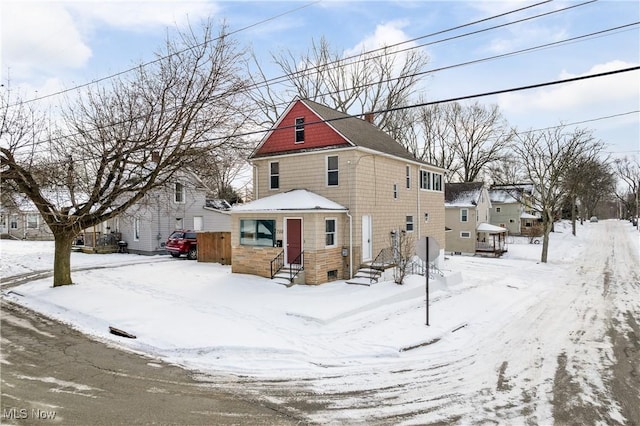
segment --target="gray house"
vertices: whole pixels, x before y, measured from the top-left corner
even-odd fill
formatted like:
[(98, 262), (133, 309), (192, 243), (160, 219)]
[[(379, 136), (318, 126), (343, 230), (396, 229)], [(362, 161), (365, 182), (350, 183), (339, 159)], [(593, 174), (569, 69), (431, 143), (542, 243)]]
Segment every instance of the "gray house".
[(539, 221), (539, 215), (537, 215), (532, 206), (531, 196), (533, 189), (533, 184), (518, 184), (514, 185), (493, 185), (489, 190), (489, 197), (491, 201), (490, 224), (508, 229), (510, 235), (520, 235), (527, 232), (530, 229)]
[(0, 206), (0, 236), (16, 239), (37, 240), (53, 240), (53, 234), (47, 225), (34, 204), (23, 194), (3, 194)]
[(229, 211), (230, 205), (222, 200), (207, 200), (207, 190), (197, 177), (188, 174), (184, 174), (162, 190), (157, 190), (146, 195), (140, 203), (125, 214), (115, 219), (111, 227), (118, 235), (121, 240), (127, 243), (128, 252), (143, 254), (165, 254), (164, 244), (171, 233), (177, 229), (183, 229), (197, 231), (226, 232), (231, 231), (231, 219)]

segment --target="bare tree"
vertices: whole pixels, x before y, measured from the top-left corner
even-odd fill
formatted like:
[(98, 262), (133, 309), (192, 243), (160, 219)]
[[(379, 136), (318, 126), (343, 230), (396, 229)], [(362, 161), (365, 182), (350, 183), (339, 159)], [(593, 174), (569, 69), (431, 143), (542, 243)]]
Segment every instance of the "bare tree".
[[(393, 249), (393, 255), (395, 266), (393, 273), (395, 283), (400, 285), (404, 283), (404, 279), (410, 272), (412, 264), (412, 258), (415, 254), (415, 238), (413, 234), (399, 228), (399, 229), (391, 233), (391, 245)], [(426, 273), (428, 273), (428, 265), (426, 268)]]
[[(66, 129), (56, 136), (36, 141), (25, 137), (17, 138), (2, 131), (1, 158), (1, 177), (11, 181), (32, 200), (54, 235), (55, 249), (53, 286), (71, 285), (70, 252), (73, 239), (80, 231), (120, 214), (134, 205), (150, 191), (164, 186), (176, 173), (203, 153), (223, 148), (228, 135), (227, 123), (245, 109), (238, 104), (240, 93), (247, 87), (238, 65), (242, 53), (226, 33), (223, 25), (216, 35), (212, 23), (203, 24), (200, 36), (193, 30), (181, 33), (176, 39), (169, 39), (155, 61), (128, 74), (113, 79), (108, 87), (93, 87), (75, 101), (63, 106)], [(3, 102), (2, 117), (12, 117), (25, 109)]]
[(640, 162), (634, 157), (625, 157), (614, 160), (614, 170), (621, 183), (619, 187), (616, 191), (616, 197), (624, 204), (625, 216), (629, 217), (634, 216), (638, 216), (639, 208), (638, 203), (640, 191)]
[(268, 83), (258, 85), (258, 89), (253, 92), (252, 98), (261, 109), (264, 119), (263, 124), (273, 124), (291, 98), (297, 96), (322, 103), (342, 112), (356, 114), (377, 111), (382, 111), (374, 117), (374, 123), (385, 131), (393, 121), (393, 114), (385, 110), (400, 105), (409, 98), (424, 76), (423, 72), (428, 62), (428, 57), (423, 52), (416, 50), (398, 53), (391, 48), (384, 48), (371, 53), (364, 52), (345, 59), (341, 52), (333, 50), (325, 38), (321, 37), (319, 41), (313, 40), (309, 52), (299, 55), (288, 50), (271, 56), (285, 77), (281, 79), (265, 79), (260, 65), (254, 60), (258, 75)]
[[(468, 105), (453, 102), (445, 104), (437, 104), (420, 107), (417, 113), (396, 124), (398, 128), (398, 140), (419, 159), (449, 170), (451, 181), (471, 182), (484, 178), (483, 174), (505, 158), (506, 150), (514, 136), (514, 132), (508, 126), (497, 105), (485, 106), (476, 102)], [(402, 132), (410, 128), (409, 134), (416, 133), (418, 137), (406, 138), (401, 137)]]
[(586, 152), (583, 156), (577, 156), (573, 158), (563, 180), (563, 188), (566, 195), (566, 202), (570, 209), (572, 225), (572, 232), (575, 237), (576, 234), (576, 218), (577, 208), (579, 205), (581, 220), (591, 216), (600, 200), (613, 192), (615, 184), (614, 177), (606, 160), (601, 160), (598, 156), (601, 150), (591, 150)]
[(542, 212), (543, 242), (541, 257), (541, 262), (547, 263), (549, 243), (549, 235), (553, 226), (556, 212), (560, 207), (565, 195), (563, 188), (564, 180), (568, 171), (575, 162), (575, 158), (593, 157), (602, 150), (603, 146), (601, 142), (595, 140), (589, 130), (577, 129), (570, 133), (565, 130), (564, 126), (559, 126), (554, 128), (536, 132), (525, 132), (517, 135), (517, 142), (513, 144), (513, 149), (522, 168), (525, 172), (526, 178), (534, 184), (535, 190), (531, 196), (535, 207)]

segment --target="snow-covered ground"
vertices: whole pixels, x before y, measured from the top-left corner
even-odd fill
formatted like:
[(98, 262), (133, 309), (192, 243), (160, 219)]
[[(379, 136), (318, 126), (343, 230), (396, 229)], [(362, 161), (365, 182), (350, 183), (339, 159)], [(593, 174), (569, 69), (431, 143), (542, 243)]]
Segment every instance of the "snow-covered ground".
[[(580, 371), (578, 382), (586, 398), (606, 403), (609, 420), (625, 421), (614, 401), (601, 401), (607, 385), (607, 368), (614, 360), (606, 339), (606, 331), (591, 316), (621, 315), (630, 309), (640, 310), (637, 293), (600, 301), (603, 292), (602, 273), (589, 256), (607, 257), (606, 264), (612, 270), (629, 268), (629, 255), (612, 257), (597, 246), (609, 227), (622, 228), (625, 250), (638, 254), (638, 235), (628, 222), (604, 221), (579, 226), (577, 237), (572, 236), (568, 224), (559, 224), (552, 236), (548, 264), (539, 263), (541, 245), (528, 244), (526, 239), (513, 238), (503, 258), (448, 256), (442, 268), (447, 275), (462, 274), (462, 281), (449, 286), (432, 279), (430, 289), (429, 327), (425, 323), (425, 277), (410, 276), (402, 286), (386, 281), (367, 287), (338, 281), (318, 286), (295, 286), (287, 288), (263, 278), (230, 273), (230, 267), (159, 256), (148, 257), (126, 254), (94, 255), (72, 252), (73, 285), (53, 289), (49, 277), (4, 290), (2, 296), (64, 322), (100, 339), (220, 378), (220, 386), (244, 380), (246, 391), (260, 394), (265, 379), (287, 380), (289, 391), (298, 386), (323, 396), (327, 410), (318, 410), (311, 419), (322, 423), (361, 422), (393, 418), (412, 424), (457, 420), (463, 422), (506, 421), (546, 423), (552, 422), (553, 381), (560, 363), (569, 375)], [(1, 241), (1, 273), (2, 278), (52, 268), (53, 242)], [(110, 325), (137, 335), (134, 340), (108, 334)], [(295, 397), (282, 389), (274, 393), (273, 402), (293, 401)], [(599, 280), (596, 291), (587, 291), (593, 280)], [(362, 400), (362, 392), (370, 393), (370, 399)]]

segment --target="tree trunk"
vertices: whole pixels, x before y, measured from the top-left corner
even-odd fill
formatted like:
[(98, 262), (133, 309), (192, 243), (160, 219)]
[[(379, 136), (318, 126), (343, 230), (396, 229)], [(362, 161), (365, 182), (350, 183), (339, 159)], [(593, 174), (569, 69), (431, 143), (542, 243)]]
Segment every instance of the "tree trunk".
[(543, 214), (543, 243), (541, 257), (541, 263), (547, 263), (548, 256), (549, 240), (549, 236), (552, 230), (554, 222), (553, 221), (553, 216), (552, 212), (544, 211)]
[(571, 206), (571, 214), (572, 228), (572, 232), (573, 236), (576, 236), (576, 197), (574, 196), (572, 197)]
[(68, 285), (72, 284), (71, 277), (71, 271), (70, 260), (71, 250), (74, 239), (73, 233), (67, 233), (63, 232), (54, 234), (55, 244), (54, 266), (53, 287)]

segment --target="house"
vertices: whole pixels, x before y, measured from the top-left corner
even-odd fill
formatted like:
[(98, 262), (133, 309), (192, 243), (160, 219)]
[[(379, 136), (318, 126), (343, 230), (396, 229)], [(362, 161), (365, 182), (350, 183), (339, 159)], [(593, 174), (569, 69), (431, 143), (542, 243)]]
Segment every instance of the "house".
[(179, 175), (165, 187), (146, 194), (140, 202), (124, 214), (102, 224), (98, 231), (105, 235), (113, 233), (127, 244), (127, 250), (132, 253), (145, 254), (165, 254), (164, 245), (169, 235), (176, 229), (188, 229), (196, 231), (231, 231), (231, 217), (229, 211), (230, 206), (226, 201), (206, 199), (207, 189), (196, 176), (190, 173), (184, 173)]
[(352, 278), (360, 266), (374, 260), (383, 250), (392, 246), (394, 237), (399, 232), (405, 232), (415, 239), (424, 236), (433, 237), (444, 248), (444, 203), (443, 170), (418, 160), (392, 138), (372, 124), (371, 114), (362, 119), (350, 116), (309, 100), (294, 100), (286, 109), (273, 128), (263, 139), (249, 158), (253, 166), (254, 201), (231, 209), (232, 229), (233, 272), (272, 277), (274, 271), (288, 265), (302, 275), (299, 281), (308, 284), (320, 284), (331, 280)]
[(33, 240), (54, 240), (52, 232), (31, 200), (23, 194), (10, 194), (6, 193), (2, 195), (2, 201), (0, 207), (0, 235), (6, 238)]
[(500, 254), (506, 250), (506, 229), (499, 227), (490, 224), (490, 210), (492, 206), (487, 189), (483, 182), (472, 182), (468, 183), (445, 183), (445, 222), (450, 231), (446, 233), (446, 240), (445, 247), (446, 251), (455, 254), (474, 254), (487, 252), (496, 254)]
[(533, 189), (533, 184), (519, 184), (515, 185), (492, 185), (489, 191), (489, 197), (491, 201), (490, 224), (508, 229), (509, 235), (519, 235), (526, 234), (539, 220), (539, 216), (535, 214), (532, 206), (531, 197)]

